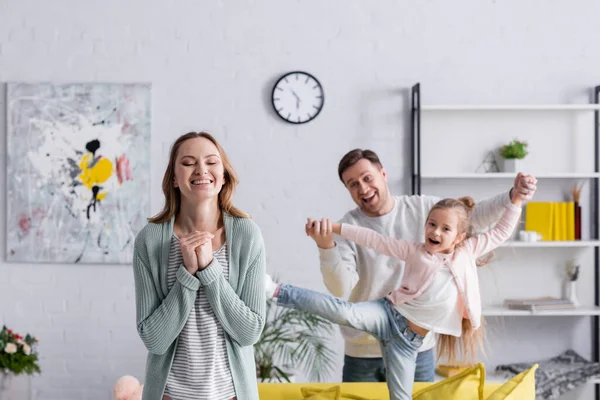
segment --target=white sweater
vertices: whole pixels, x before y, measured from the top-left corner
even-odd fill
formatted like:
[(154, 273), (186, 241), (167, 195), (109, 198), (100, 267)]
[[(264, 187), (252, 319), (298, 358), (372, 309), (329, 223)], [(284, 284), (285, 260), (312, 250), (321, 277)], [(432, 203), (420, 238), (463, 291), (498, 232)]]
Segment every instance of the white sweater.
[[(328, 290), (335, 296), (345, 298), (352, 302), (369, 301), (382, 298), (399, 287), (404, 269), (404, 262), (384, 255), (378, 254), (373, 250), (355, 244), (337, 236), (335, 248), (329, 249), (320, 249), (321, 272)], [(423, 242), (425, 233), (425, 224), (429, 211), (441, 198), (429, 196), (394, 196), (395, 205), (389, 213), (379, 217), (368, 217), (358, 208), (347, 213), (339, 222), (370, 228), (383, 235), (410, 241)], [(511, 205), (508, 191), (497, 196), (479, 202), (472, 215), (472, 222), (477, 231), (485, 230), (495, 224), (501, 218), (506, 206)], [(369, 334), (346, 327), (340, 327), (345, 343), (345, 354), (353, 357), (370, 358), (381, 357), (379, 342)], [(435, 346), (435, 335), (429, 333), (419, 351), (429, 350)]]

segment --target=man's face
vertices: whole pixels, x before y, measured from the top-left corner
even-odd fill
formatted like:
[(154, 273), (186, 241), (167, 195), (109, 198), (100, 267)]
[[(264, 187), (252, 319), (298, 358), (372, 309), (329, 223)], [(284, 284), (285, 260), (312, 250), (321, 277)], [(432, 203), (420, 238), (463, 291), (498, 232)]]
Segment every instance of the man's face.
[(366, 159), (362, 159), (342, 173), (342, 179), (346, 187), (349, 191), (353, 200), (367, 216), (374, 217), (383, 215), (390, 211), (393, 204), (390, 204), (392, 200), (389, 194), (389, 190), (387, 184), (387, 175), (384, 169), (372, 163)]

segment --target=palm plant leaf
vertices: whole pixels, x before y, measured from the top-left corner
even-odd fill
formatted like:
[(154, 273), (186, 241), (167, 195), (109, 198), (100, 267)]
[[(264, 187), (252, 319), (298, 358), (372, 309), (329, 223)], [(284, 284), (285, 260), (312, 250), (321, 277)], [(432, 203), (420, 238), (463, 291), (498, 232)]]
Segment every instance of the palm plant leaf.
[(267, 300), (267, 319), (261, 337), (255, 345), (255, 359), (257, 367), (257, 376), (262, 380), (270, 379), (280, 381), (289, 381), (289, 376), (284, 369), (289, 367), (303, 370), (312, 381), (322, 381), (332, 372), (335, 360), (336, 353), (328, 346), (327, 339), (333, 332), (333, 324), (320, 317), (306, 312), (288, 308), (278, 307), (274, 300)]

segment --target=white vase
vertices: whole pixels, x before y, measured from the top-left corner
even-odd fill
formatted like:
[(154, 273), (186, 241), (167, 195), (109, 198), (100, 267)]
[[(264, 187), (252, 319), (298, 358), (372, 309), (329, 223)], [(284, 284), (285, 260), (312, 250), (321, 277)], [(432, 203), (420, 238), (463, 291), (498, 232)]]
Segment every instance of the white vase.
[(503, 172), (514, 172), (512, 173), (520, 172), (521, 167), (520, 164), (521, 164), (519, 159), (508, 159), (504, 158), (503, 161)]
[(0, 400), (27, 400), (31, 399), (31, 385), (30, 376), (25, 374), (16, 375), (11, 373), (0, 373)]
[(565, 298), (575, 305), (576, 307), (579, 306), (579, 302), (577, 296), (576, 285), (577, 281), (570, 281), (570, 280), (565, 282)]

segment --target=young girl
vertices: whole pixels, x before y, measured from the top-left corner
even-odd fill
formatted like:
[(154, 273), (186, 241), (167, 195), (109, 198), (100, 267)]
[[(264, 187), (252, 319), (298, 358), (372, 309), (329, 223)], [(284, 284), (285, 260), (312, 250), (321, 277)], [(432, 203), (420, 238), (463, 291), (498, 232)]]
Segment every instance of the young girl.
[(327, 234), (335, 233), (358, 244), (371, 248), (380, 253), (406, 261), (401, 286), (384, 298), (376, 301), (353, 303), (346, 302), (335, 297), (285, 284), (273, 289), (279, 305), (311, 312), (338, 324), (368, 332), (379, 340), (382, 351), (389, 391), (392, 400), (411, 400), (417, 350), (421, 346), (424, 336), (431, 330), (439, 335), (438, 353), (454, 360), (457, 346), (465, 356), (473, 356), (477, 343), (481, 343), (481, 305), (476, 267), (478, 258), (494, 249), (508, 239), (518, 222), (521, 210), (522, 196), (516, 196), (496, 225), (487, 232), (473, 237), (470, 232), (470, 212), (474, 207), (474, 201), (469, 197), (441, 200), (431, 209), (426, 222), (424, 243), (416, 243), (383, 236), (369, 229), (345, 224), (332, 223), (327, 219), (324, 224)]

